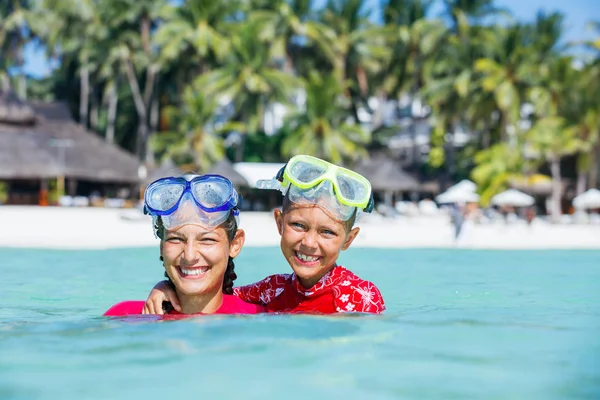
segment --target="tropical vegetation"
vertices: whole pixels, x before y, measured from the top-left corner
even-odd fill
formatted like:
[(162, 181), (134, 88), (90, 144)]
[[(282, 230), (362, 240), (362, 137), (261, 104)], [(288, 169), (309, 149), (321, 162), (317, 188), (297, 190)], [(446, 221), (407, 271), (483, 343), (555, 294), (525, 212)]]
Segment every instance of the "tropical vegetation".
[[(106, 139), (135, 153), (143, 164), (154, 165), (166, 159), (205, 170), (220, 159), (280, 161), (301, 151), (349, 165), (368, 155), (372, 149), (384, 149), (392, 136), (411, 127), (415, 120), (427, 118), (431, 127), (429, 148), (423, 160), (414, 137), (414, 171), (450, 180), (469, 176), (478, 183), (484, 202), (510, 185), (511, 181), (543, 172), (553, 179), (552, 212), (559, 216), (565, 166), (573, 166), (577, 193), (598, 185), (600, 158), (600, 21), (589, 23), (596, 40), (566, 43), (563, 14), (540, 12), (529, 21), (520, 21), (490, 0), (384, 0), (379, 3), (363, 0), (235, 0), (223, 1), (201, 0), (13, 0), (0, 2), (0, 90), (12, 89), (23, 98), (67, 100), (79, 122)], [(24, 74), (24, 49), (28, 46), (39, 47), (57, 66), (47, 78), (35, 79)], [(266, 111), (283, 106), (287, 115), (276, 128), (266, 126)], [(386, 104), (391, 105), (394, 116), (403, 115), (413, 122), (402, 125), (399, 118), (385, 118)], [(459, 132), (470, 132), (468, 143), (456, 147), (455, 140)]]

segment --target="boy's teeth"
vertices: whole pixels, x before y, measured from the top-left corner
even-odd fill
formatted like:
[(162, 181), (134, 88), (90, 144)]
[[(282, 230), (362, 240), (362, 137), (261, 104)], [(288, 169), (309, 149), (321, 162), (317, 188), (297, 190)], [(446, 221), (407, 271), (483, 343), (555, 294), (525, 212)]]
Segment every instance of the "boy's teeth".
[(310, 256), (297, 252), (296, 254), (299, 259), (303, 261), (309, 262), (313, 262), (318, 260), (320, 258), (315, 256)]
[(205, 267), (201, 267), (203, 268), (198, 268), (190, 269), (180, 268), (181, 272), (185, 275), (200, 275), (207, 271), (207, 268)]

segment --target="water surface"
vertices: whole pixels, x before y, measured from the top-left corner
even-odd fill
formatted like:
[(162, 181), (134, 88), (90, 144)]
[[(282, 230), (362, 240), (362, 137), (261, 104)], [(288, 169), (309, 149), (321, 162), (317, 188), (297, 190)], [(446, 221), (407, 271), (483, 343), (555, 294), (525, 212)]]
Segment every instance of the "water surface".
[[(65, 251), (0, 249), (3, 301), (0, 311), (0, 399), (155, 399), (193, 397), (201, 398), (316, 399), (454, 399), (475, 398), (498, 399), (600, 399), (600, 251), (495, 251), (351, 249), (342, 254), (341, 262), (359, 275), (379, 285), (388, 309), (384, 316), (319, 317), (315, 316), (212, 316), (179, 321), (157, 322), (149, 318), (110, 319), (99, 316), (114, 303), (128, 299), (144, 299), (152, 285), (162, 277), (157, 248), (95, 251)], [(238, 283), (249, 283), (276, 272), (288, 272), (278, 248), (245, 248), (237, 261)]]

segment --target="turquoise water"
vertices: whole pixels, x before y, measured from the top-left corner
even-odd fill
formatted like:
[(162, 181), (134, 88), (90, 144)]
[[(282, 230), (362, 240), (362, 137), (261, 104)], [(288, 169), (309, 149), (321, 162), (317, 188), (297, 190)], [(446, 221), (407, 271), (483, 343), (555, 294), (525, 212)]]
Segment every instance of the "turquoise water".
[[(2, 305), (0, 309), (0, 399), (163, 399), (167, 398), (256, 399), (430, 399), (484, 398), (489, 399), (600, 399), (600, 251), (497, 252), (493, 251), (349, 249), (340, 261), (365, 278), (375, 281), (384, 295), (388, 309), (384, 316), (323, 317), (309, 316), (214, 316), (181, 321), (111, 320), (100, 316), (111, 304), (124, 299), (144, 299), (152, 286), (162, 275), (156, 248), (100, 251), (61, 251), (0, 249), (2, 280)], [(236, 266), (240, 283), (248, 283), (272, 273), (287, 271), (277, 248), (245, 248)]]

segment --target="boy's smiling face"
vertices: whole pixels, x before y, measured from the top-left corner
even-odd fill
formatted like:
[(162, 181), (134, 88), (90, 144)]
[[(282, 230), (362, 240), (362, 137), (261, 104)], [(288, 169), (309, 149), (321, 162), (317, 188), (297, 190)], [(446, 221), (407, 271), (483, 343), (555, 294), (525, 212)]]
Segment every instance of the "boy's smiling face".
[(284, 213), (280, 209), (275, 210), (274, 215), (281, 238), (281, 249), (284, 256), (298, 277), (303, 287), (309, 288), (315, 285), (335, 264), (341, 250), (345, 250), (349, 247), (360, 230), (357, 226), (348, 232), (346, 223), (333, 219), (317, 205), (294, 205)]

